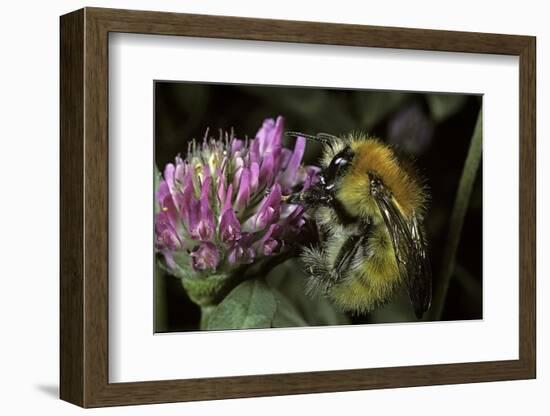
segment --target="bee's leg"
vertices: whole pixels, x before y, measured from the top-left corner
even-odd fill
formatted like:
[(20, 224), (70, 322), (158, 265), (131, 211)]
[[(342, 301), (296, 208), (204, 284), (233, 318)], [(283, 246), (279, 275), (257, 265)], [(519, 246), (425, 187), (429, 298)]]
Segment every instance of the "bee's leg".
[(284, 195), (281, 197), (281, 201), (288, 204), (293, 204), (301, 202), (301, 194), (297, 192), (298, 193), (293, 193), (288, 195)]
[(360, 226), (359, 234), (352, 234), (347, 237), (341, 246), (334, 262), (328, 261), (326, 252), (321, 248), (306, 248), (303, 253), (302, 258), (306, 266), (306, 270), (310, 276), (307, 287), (308, 293), (321, 292), (327, 293), (333, 285), (346, 279), (350, 274), (358, 258), (362, 257), (366, 243), (367, 245), (370, 226), (369, 222)]
[(333, 273), (338, 280), (344, 279), (349, 273), (352, 268), (357, 257), (361, 257), (368, 240), (369, 232), (371, 228), (370, 222), (366, 222), (360, 225), (360, 234), (351, 234), (341, 247), (334, 263)]
[(309, 276), (309, 277), (306, 287), (306, 291), (311, 294), (314, 293), (326, 293), (332, 285), (331, 275), (332, 269), (332, 265), (328, 262), (326, 253), (321, 249), (317, 247), (306, 247), (302, 254), (302, 260), (306, 266), (305, 270)]
[(307, 207), (313, 207), (321, 205), (329, 206), (333, 201), (333, 196), (322, 187), (317, 184), (310, 187), (304, 191), (295, 190), (290, 194), (282, 197), (282, 202), (290, 204), (301, 204)]
[(362, 235), (350, 235), (341, 247), (333, 265), (332, 275), (332, 279), (336, 282), (343, 280), (348, 276), (352, 268), (354, 262), (363, 244), (364, 236)]

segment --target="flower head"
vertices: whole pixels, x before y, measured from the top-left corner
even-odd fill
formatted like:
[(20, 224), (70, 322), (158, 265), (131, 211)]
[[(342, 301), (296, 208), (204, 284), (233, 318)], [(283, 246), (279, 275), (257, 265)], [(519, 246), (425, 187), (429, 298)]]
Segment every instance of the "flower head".
[(301, 165), (305, 147), (305, 138), (297, 137), (293, 150), (283, 148), (282, 142), (284, 123), (282, 116), (275, 119), (266, 119), (254, 138), (250, 140), (244, 140), (224, 134), (218, 140), (206, 136), (202, 143), (191, 142), (186, 158), (177, 156), (174, 163), (166, 165), (155, 196), (160, 209), (155, 218), (155, 248), (163, 254), (168, 268), (176, 275), (230, 270), (235, 265), (251, 263), (256, 259), (280, 253), (297, 240), (304, 224), (304, 208), (300, 205), (286, 203), (285, 196), (297, 191), (303, 191), (317, 180), (318, 167)]

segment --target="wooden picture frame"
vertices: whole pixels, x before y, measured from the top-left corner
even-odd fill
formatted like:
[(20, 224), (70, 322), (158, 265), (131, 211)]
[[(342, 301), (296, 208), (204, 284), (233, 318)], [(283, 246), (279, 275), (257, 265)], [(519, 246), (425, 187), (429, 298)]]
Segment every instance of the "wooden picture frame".
[[(337, 24), (92, 8), (85, 8), (63, 16), (60, 21), (61, 39), (60, 61), (61, 67), (61, 175), (60, 362), (60, 395), (62, 399), (83, 407), (91, 407), (342, 391), (536, 378), (535, 273), (536, 234), (535, 65), (535, 37)], [(127, 383), (109, 383), (108, 374), (108, 109), (108, 36), (110, 32), (287, 42), (510, 55), (519, 56), (520, 76), (519, 110), (520, 118), (520, 184), (519, 359), (515, 360), (330, 371)]]

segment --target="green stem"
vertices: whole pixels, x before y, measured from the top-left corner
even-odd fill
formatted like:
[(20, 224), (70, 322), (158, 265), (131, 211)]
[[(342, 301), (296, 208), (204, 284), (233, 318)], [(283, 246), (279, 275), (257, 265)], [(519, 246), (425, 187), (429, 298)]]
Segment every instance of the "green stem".
[(212, 313), (216, 310), (216, 306), (212, 305), (208, 306), (202, 306), (201, 309), (200, 330), (205, 330), (208, 326), (208, 322)]
[(459, 184), (453, 209), (451, 215), (450, 221), (449, 236), (443, 258), (442, 267), (438, 284), (435, 288), (432, 310), (432, 320), (441, 320), (451, 279), (456, 261), (456, 254), (460, 240), (464, 220), (468, 207), (471, 195), (481, 160), (482, 152), (482, 113), (480, 109), (475, 127)]
[(246, 278), (246, 274), (237, 272), (231, 273), (221, 273), (199, 278), (195, 277), (185, 277), (181, 278), (181, 282), (187, 294), (193, 302), (202, 308), (216, 305), (234, 288)]
[(155, 332), (164, 332), (168, 330), (167, 316), (166, 295), (166, 276), (157, 264), (155, 264), (154, 271), (154, 296), (155, 300), (154, 321), (154, 328)]

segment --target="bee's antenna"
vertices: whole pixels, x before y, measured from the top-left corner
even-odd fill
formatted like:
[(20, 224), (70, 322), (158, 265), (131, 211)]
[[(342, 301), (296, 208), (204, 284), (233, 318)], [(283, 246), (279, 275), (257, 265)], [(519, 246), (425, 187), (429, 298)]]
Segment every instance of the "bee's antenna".
[(319, 132), (318, 134), (317, 132), (317, 137), (322, 139), (325, 140), (338, 140), (340, 139), (336, 136), (329, 133), (327, 133)]
[(299, 132), (298, 132), (289, 131), (284, 134), (289, 137), (303, 137), (306, 139), (318, 142), (329, 146), (330, 148), (332, 144), (330, 138), (328, 137), (333, 137), (321, 133), (316, 135), (311, 135)]
[(293, 137), (303, 137), (306, 139), (318, 142), (329, 147), (334, 152), (333, 142), (333, 138), (335, 140), (339, 138), (325, 133), (319, 133), (316, 135), (312, 135), (306, 134), (299, 132), (294, 132), (290, 131), (285, 133), (286, 136)]
[(285, 133), (286, 136), (291, 137), (303, 137), (309, 140), (318, 141), (316, 142), (326, 143), (325, 139), (320, 137), (298, 132), (289, 131)]

